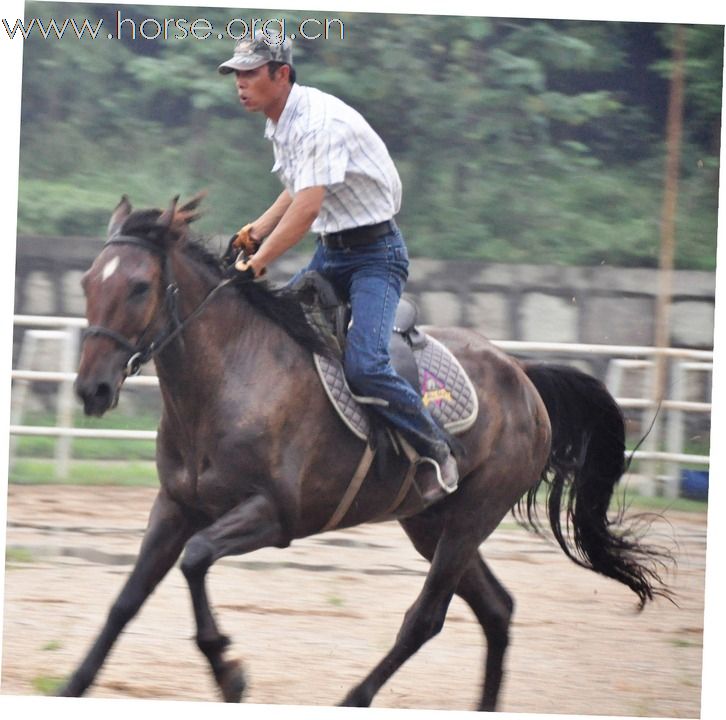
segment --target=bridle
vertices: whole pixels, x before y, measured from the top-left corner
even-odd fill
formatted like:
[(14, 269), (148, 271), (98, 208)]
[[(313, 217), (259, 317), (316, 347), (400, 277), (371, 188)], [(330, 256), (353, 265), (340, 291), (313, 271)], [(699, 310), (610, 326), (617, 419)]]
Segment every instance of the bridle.
[(167, 318), (167, 322), (158, 335), (149, 342), (144, 343), (144, 338), (148, 335), (153, 319), (141, 333), (139, 342), (135, 343), (116, 331), (100, 325), (91, 325), (83, 330), (82, 341), (91, 336), (104, 336), (110, 338), (130, 353), (124, 368), (124, 377), (137, 375), (142, 367), (180, 335), (190, 322), (198, 316), (219, 290), (231, 283), (232, 279), (224, 279), (214, 287), (201, 302), (184, 320), (180, 320), (178, 314), (177, 300), (179, 289), (175, 281), (172, 269), (167, 260), (167, 252), (155, 243), (136, 236), (119, 234), (110, 235), (105, 244), (130, 244), (140, 247), (160, 259), (162, 271), (162, 281), (166, 287), (164, 301)]

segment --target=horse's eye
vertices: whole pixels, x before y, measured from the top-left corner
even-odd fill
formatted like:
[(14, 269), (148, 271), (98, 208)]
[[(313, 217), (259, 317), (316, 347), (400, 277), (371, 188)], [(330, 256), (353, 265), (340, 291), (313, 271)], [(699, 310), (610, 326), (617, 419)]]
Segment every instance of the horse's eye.
[(146, 296), (150, 288), (150, 284), (147, 282), (135, 282), (131, 287), (129, 294), (129, 298), (132, 300), (137, 300), (141, 299)]

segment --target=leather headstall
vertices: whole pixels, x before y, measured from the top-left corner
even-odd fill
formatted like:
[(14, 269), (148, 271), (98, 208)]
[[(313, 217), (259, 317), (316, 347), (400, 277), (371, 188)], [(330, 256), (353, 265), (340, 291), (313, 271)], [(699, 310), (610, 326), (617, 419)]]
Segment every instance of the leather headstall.
[(140, 340), (135, 344), (129, 339), (112, 329), (97, 325), (86, 327), (81, 335), (83, 340), (90, 336), (106, 336), (128, 351), (130, 356), (125, 365), (125, 377), (137, 375), (140, 371), (143, 364), (147, 362), (180, 332), (183, 326), (179, 319), (177, 304), (178, 287), (175, 282), (171, 268), (167, 260), (166, 251), (154, 242), (133, 235), (114, 234), (107, 239), (105, 245), (116, 244), (128, 244), (135, 245), (158, 257), (161, 261), (162, 275), (162, 280), (166, 286), (164, 303), (167, 311), (167, 323), (158, 336), (148, 343), (144, 343), (144, 339), (148, 332), (148, 327), (141, 333)]

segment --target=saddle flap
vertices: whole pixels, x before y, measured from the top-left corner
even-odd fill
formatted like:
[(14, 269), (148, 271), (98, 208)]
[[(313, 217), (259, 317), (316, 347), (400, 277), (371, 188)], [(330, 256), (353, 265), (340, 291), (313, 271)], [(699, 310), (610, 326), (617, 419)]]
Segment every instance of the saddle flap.
[(302, 302), (312, 305), (316, 303), (327, 309), (336, 307), (345, 303), (338, 295), (332, 283), (317, 271), (305, 271), (290, 284), (290, 288), (300, 295)]
[[(306, 271), (297, 278), (289, 286), (299, 297), (312, 324), (326, 337), (333, 335), (341, 352), (344, 347), (351, 314), (350, 305), (340, 297), (331, 282), (317, 271)], [(396, 366), (396, 356), (401, 366), (414, 364), (413, 358), (403, 359), (406, 353), (404, 346), (408, 346), (408, 351), (425, 346), (427, 336), (416, 327), (419, 311), (414, 301), (407, 296), (402, 296), (399, 302), (394, 321), (394, 333), (391, 343), (391, 352)], [(415, 376), (409, 372), (407, 379)], [(402, 344), (401, 337), (405, 339)]]
[(304, 308), (309, 321), (325, 339), (334, 341), (341, 353), (344, 346), (346, 333), (350, 318), (350, 306), (340, 298), (332, 283), (317, 271), (308, 271), (303, 273), (290, 284), (289, 289), (297, 294)]
[(415, 326), (418, 319), (418, 307), (408, 296), (402, 296), (399, 302), (396, 313), (394, 323), (394, 332), (404, 335), (408, 334)]

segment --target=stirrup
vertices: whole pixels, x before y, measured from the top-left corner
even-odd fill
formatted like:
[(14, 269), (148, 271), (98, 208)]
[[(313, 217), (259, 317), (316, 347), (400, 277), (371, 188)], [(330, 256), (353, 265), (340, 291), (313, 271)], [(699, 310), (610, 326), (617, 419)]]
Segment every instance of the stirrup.
[(420, 456), (416, 463), (417, 469), (420, 464), (429, 463), (434, 466), (436, 478), (439, 485), (447, 494), (451, 494), (458, 489), (458, 480), (453, 487), (448, 486), (443, 480), (439, 462), (427, 456)]

